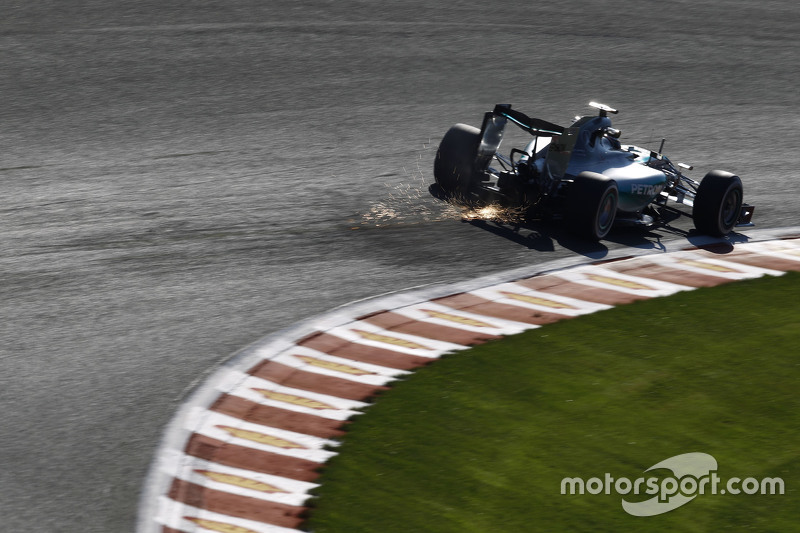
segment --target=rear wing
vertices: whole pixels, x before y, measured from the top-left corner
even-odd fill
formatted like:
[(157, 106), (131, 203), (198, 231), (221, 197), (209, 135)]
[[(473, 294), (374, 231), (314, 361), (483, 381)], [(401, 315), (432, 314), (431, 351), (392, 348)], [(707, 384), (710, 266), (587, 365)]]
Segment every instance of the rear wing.
[(480, 141), (477, 152), (476, 169), (486, 169), (496, 153), (502, 139), (506, 123), (510, 121), (525, 131), (536, 137), (554, 137), (564, 134), (564, 127), (540, 119), (529, 117), (523, 113), (512, 109), (510, 104), (497, 104), (493, 111), (485, 113), (480, 134)]
[(510, 120), (522, 129), (535, 136), (542, 137), (551, 137), (562, 134), (566, 128), (540, 119), (529, 117), (523, 113), (511, 109), (511, 104), (497, 104), (491, 114), (502, 116)]

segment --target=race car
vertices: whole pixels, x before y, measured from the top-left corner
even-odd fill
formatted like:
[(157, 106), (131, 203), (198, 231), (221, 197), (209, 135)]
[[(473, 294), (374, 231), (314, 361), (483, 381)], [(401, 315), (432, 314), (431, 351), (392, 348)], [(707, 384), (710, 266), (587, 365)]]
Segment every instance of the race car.
[[(664, 141), (658, 151), (620, 143), (620, 130), (613, 128), (609, 115), (619, 112), (605, 104), (590, 102), (590, 106), (600, 111), (595, 115), (579, 117), (567, 128), (544, 120), (530, 117), (512, 108), (511, 104), (499, 104), (485, 114), (480, 128), (458, 123), (447, 131), (439, 145), (434, 163), (434, 179), (429, 191), (436, 197), (473, 210), (494, 206), (517, 213), (521, 219), (562, 219), (574, 234), (592, 240), (602, 240), (616, 223), (650, 226), (670, 213), (691, 216), (698, 232), (717, 237), (728, 235), (736, 226), (750, 225), (755, 206), (743, 203), (743, 187), (740, 178), (731, 172), (711, 170), (699, 183), (683, 174), (693, 167), (682, 163), (673, 164), (662, 152)], [(509, 121), (533, 136), (524, 148), (512, 148), (507, 157), (497, 152)], [(689, 213), (671, 204), (680, 204), (692, 209)]]

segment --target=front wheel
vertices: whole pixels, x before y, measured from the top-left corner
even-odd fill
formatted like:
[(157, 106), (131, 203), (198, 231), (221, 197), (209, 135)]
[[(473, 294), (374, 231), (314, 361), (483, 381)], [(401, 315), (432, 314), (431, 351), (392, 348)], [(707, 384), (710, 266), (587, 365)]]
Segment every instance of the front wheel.
[(693, 214), (694, 224), (698, 231), (711, 236), (722, 237), (731, 232), (738, 221), (743, 200), (743, 187), (739, 177), (728, 172), (717, 170), (707, 173), (699, 185), (694, 201)]
[(434, 177), (442, 192), (449, 198), (466, 203), (473, 185), (476, 180), (476, 172), (474, 166), (480, 141), (480, 129), (464, 124), (456, 124), (450, 128), (443, 138), (438, 148), (434, 164)]
[(614, 181), (599, 173), (585, 171), (580, 173), (574, 181), (568, 193), (566, 214), (569, 227), (579, 237), (597, 241), (603, 239), (610, 231), (615, 218), (619, 199), (618, 184)]

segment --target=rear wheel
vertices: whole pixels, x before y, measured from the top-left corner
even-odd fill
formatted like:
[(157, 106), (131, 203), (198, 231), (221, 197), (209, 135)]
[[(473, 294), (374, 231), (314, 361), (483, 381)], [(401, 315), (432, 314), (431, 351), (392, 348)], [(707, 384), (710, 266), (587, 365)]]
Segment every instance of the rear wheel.
[(694, 200), (693, 213), (694, 224), (698, 231), (711, 236), (720, 237), (724, 236), (731, 232), (737, 223), (740, 214), (743, 198), (743, 187), (739, 177), (728, 172), (716, 170), (706, 174), (698, 188), (696, 196)]
[(570, 188), (567, 200), (567, 208), (566, 212), (568, 225), (573, 233), (580, 237), (592, 240), (599, 240), (604, 238), (610, 231), (616, 215), (619, 197), (618, 187), (616, 182), (601, 174), (587, 171), (579, 174)]
[(468, 204), (470, 190), (476, 180), (474, 165), (480, 140), (480, 130), (472, 126), (461, 124), (456, 124), (450, 128), (443, 138), (439, 146), (434, 163), (434, 178), (446, 197)]

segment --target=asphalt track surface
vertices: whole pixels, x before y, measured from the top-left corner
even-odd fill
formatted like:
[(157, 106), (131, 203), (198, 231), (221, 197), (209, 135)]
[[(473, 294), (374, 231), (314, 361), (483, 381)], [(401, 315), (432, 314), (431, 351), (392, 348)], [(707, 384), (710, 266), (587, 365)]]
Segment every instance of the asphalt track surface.
[(687, 220), (649, 231), (616, 231), (601, 246), (576, 243), (553, 225), (513, 228), (467, 222), (426, 195), (436, 143), (452, 122), (478, 123), (483, 112), (500, 101), (550, 121), (564, 124), (594, 99), (622, 109), (614, 121), (627, 142), (657, 146), (664, 136), (669, 157), (696, 165), (695, 178), (716, 167), (740, 174), (759, 229), (797, 225), (796, 133), (800, 120), (795, 110), (800, 9), (792, 2), (605, 2), (536, 5), (520, 2), (406, 2), (394, 6), (359, 2), (139, 2), (59, 1), (6, 4), (0, 26), (2, 56), (2, 232), (0, 236), (0, 513), (4, 532), (121, 532), (133, 530), (140, 489), (162, 430), (188, 389), (213, 366), (260, 337), (347, 302), (414, 286), (462, 279), (579, 254), (596, 260), (623, 246), (659, 250), (661, 240), (692, 237)]

